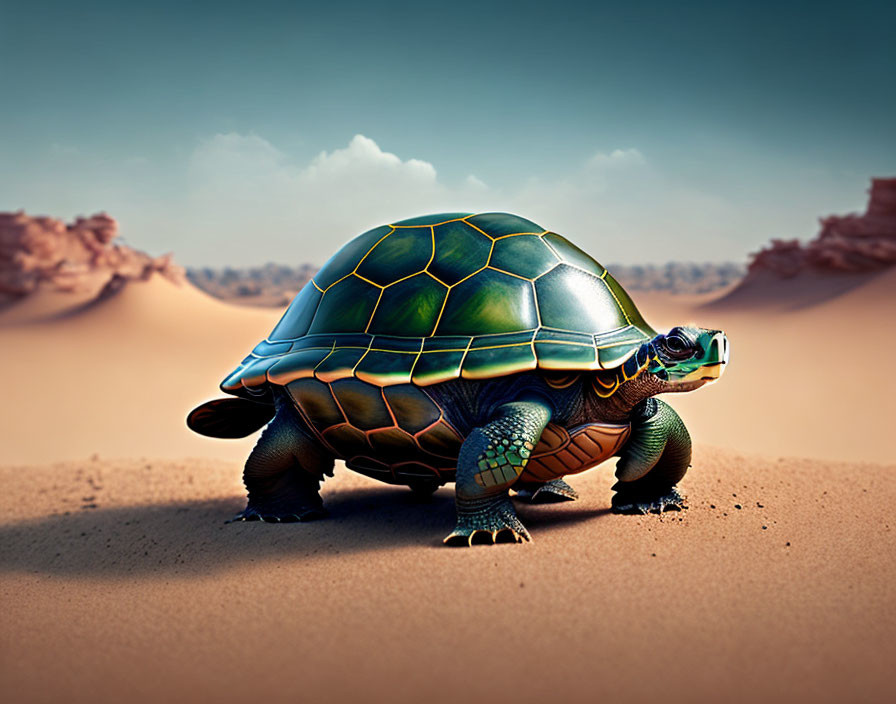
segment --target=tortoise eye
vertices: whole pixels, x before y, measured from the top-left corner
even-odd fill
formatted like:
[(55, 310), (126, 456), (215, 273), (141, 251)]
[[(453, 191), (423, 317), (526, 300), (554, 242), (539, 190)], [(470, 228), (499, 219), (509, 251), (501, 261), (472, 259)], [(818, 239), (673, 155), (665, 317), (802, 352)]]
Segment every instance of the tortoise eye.
[(690, 343), (679, 334), (670, 334), (664, 338), (664, 345), (666, 349), (671, 355), (678, 356), (689, 353), (690, 351)]

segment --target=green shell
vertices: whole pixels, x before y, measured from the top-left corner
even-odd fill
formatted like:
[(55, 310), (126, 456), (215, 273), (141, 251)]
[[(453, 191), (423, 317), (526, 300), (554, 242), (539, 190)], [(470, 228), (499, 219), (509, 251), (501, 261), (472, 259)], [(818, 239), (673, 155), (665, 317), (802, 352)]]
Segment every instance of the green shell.
[(298, 294), (274, 330), (220, 385), (224, 391), (253, 398), (270, 384), (283, 386), (307, 377), (330, 383), (352, 377), (380, 387), (402, 384), (425, 386), (457, 378), (491, 378), (538, 368), (554, 370), (616, 369), (635, 353), (641, 344), (655, 335), (624, 290), (600, 264), (563, 237), (520, 217), (504, 213), (463, 214), (453, 213), (414, 218), (364, 232), (340, 249)]

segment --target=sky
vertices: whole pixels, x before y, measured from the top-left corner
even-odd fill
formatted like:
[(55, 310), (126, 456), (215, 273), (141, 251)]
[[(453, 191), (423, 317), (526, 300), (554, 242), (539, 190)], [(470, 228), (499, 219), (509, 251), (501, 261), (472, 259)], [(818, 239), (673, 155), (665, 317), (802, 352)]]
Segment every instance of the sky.
[(811, 238), (820, 216), (864, 210), (871, 176), (896, 176), (896, 3), (852, 2), (528, 2), (300, 2), (44, 2), (0, 2), (0, 209), (70, 218), (103, 210), (119, 220), (125, 242), (154, 254), (173, 251), (178, 262), (194, 266), (321, 263), (342, 243), (368, 228), (425, 212), (513, 211), (570, 238), (602, 262), (743, 261), (771, 238)]

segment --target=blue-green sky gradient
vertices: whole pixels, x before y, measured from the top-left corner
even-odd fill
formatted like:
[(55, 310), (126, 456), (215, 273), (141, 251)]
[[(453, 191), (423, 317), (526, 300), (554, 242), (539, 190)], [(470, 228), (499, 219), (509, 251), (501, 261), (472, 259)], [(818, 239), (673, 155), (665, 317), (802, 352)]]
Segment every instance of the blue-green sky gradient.
[(119, 219), (128, 242), (154, 253), (172, 249), (183, 264), (322, 261), (341, 242), (366, 227), (432, 210), (511, 209), (570, 236), (603, 261), (740, 260), (771, 237), (811, 237), (818, 215), (863, 209), (870, 176), (896, 175), (896, 4), (877, 2), (554, 2), (343, 2), (45, 3), (0, 1), (0, 208), (69, 217), (104, 209)]

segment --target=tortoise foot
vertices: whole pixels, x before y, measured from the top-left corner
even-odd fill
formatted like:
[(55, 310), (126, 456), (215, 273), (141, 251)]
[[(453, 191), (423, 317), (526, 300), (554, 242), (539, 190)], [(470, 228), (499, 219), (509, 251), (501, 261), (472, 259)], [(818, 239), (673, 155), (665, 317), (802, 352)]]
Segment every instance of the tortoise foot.
[(524, 486), (517, 490), (517, 497), (530, 503), (535, 504), (539, 504), (556, 503), (577, 500), (579, 496), (575, 489), (561, 479), (556, 479), (541, 485), (533, 486)]
[(436, 480), (416, 480), (408, 483), (408, 485), (416, 499), (422, 501), (428, 501), (431, 497), (441, 486), (440, 482)]
[(501, 543), (514, 543), (529, 542), (531, 538), (527, 530), (517, 516), (509, 499), (507, 496), (477, 504), (466, 503), (458, 505), (458, 519), (456, 529), (442, 541), (447, 545), (465, 547), (480, 544), (489, 545)]
[(642, 514), (653, 513), (660, 514), (665, 511), (680, 511), (686, 508), (685, 497), (673, 486), (672, 488), (659, 495), (654, 494), (649, 496), (639, 493), (621, 490), (616, 493), (612, 500), (612, 512), (620, 514)]
[(307, 522), (327, 517), (327, 511), (322, 507), (315, 507), (299, 509), (289, 512), (272, 512), (250, 506), (225, 523), (240, 522), (249, 522), (258, 521), (270, 523), (284, 523)]

